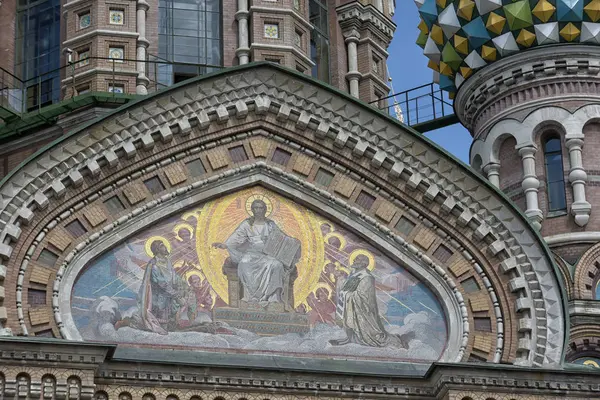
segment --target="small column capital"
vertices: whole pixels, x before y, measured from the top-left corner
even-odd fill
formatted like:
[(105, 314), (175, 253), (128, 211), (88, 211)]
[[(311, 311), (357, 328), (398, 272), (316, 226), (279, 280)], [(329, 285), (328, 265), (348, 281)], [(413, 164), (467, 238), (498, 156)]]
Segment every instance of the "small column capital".
[(574, 149), (580, 149), (582, 148), (584, 143), (583, 136), (582, 134), (581, 136), (571, 137), (566, 137), (565, 145), (569, 150)]
[(534, 145), (527, 145), (518, 149), (518, 154), (523, 158), (531, 157), (534, 156), (537, 151), (537, 147)]
[(490, 162), (483, 167), (483, 171), (487, 174), (495, 172), (498, 172), (500, 168), (500, 163)]
[(138, 0), (137, 3), (137, 10), (140, 10), (147, 11), (150, 9), (150, 5), (144, 0)]
[(351, 30), (346, 30), (343, 32), (343, 36), (345, 39), (345, 43), (355, 42), (359, 41), (361, 37), (360, 32), (356, 29), (349, 29)]
[(490, 183), (496, 187), (499, 188), (499, 181), (500, 165), (501, 164), (492, 162), (483, 167), (483, 171), (486, 175)]

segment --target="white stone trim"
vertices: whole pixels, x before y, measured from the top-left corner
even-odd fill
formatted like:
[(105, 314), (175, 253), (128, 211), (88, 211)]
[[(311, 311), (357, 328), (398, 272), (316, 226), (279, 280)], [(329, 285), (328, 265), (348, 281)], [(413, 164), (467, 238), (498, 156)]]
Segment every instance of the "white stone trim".
[(586, 200), (585, 185), (588, 179), (581, 152), (585, 137), (583, 131), (586, 124), (593, 120), (600, 118), (600, 104), (582, 106), (572, 114), (563, 108), (555, 106), (540, 107), (531, 113), (522, 121), (514, 119), (504, 119), (497, 122), (485, 136), (481, 136), (475, 140), (471, 147), (470, 154), (470, 160), (472, 164), (476, 156), (481, 157), (483, 166), (493, 163), (500, 164), (499, 153), (502, 142), (508, 137), (512, 136), (516, 141), (516, 149), (532, 146), (536, 145), (536, 135), (547, 127), (555, 127), (564, 133), (565, 145), (569, 150), (569, 159), (571, 167), (569, 177), (573, 190), (573, 202), (570, 212), (578, 226), (585, 226), (588, 222), (592, 207), (590, 203)]
[(560, 234), (549, 236), (544, 237), (544, 239), (549, 246), (560, 246), (569, 244), (582, 243), (595, 243), (600, 242), (600, 232), (596, 231), (597, 232), (572, 232)]
[(106, 35), (112, 38), (118, 37), (119, 38), (132, 38), (139, 39), (139, 32), (120, 31), (116, 30), (96, 29), (96, 30), (89, 31), (81, 35), (74, 37), (63, 42), (63, 46), (68, 46), (79, 41), (89, 39), (94, 36), (101, 35)]
[(292, 53), (306, 63), (311, 67), (316, 64), (304, 53), (294, 46), (280, 45), (269, 44), (261, 43), (252, 43), (250, 47), (251, 51), (256, 49), (263, 50), (287, 51)]

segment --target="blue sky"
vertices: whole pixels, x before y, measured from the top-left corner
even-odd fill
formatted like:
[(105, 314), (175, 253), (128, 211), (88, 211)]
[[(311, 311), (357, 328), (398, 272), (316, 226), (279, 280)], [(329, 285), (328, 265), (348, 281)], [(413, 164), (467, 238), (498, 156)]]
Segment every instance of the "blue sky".
[[(394, 38), (389, 48), (388, 66), (393, 82), (394, 91), (399, 92), (432, 82), (432, 72), (427, 66), (428, 59), (422, 54), (422, 50), (415, 42), (419, 32), (417, 26), (419, 22), (418, 10), (413, 0), (396, 0), (396, 10), (394, 18), (397, 27)], [(428, 137), (468, 164), (468, 155), (471, 142), (471, 137), (467, 130), (460, 124), (451, 126), (427, 133)]]

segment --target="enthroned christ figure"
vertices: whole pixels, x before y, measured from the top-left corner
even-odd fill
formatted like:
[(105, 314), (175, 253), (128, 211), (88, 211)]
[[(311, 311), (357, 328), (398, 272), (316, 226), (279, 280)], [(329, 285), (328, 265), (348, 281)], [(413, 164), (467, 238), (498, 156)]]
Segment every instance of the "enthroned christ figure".
[(237, 272), (243, 288), (243, 300), (247, 302), (287, 302), (290, 278), (290, 274), (299, 260), (301, 252), (301, 246), (300, 241), (285, 234), (274, 221), (266, 217), (267, 205), (263, 200), (255, 199), (250, 206), (252, 216), (244, 220), (224, 243), (213, 243), (214, 247), (228, 250), (232, 263), (237, 264)]

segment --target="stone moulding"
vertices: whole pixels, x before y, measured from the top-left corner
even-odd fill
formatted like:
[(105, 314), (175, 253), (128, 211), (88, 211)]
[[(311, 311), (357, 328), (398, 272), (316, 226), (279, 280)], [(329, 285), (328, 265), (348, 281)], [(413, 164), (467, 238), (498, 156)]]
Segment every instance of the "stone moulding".
[[(250, 111), (258, 115), (273, 114), (281, 123), (294, 124), (300, 135), (315, 135), (316, 140), (332, 141), (335, 147), (351, 149), (355, 159), (365, 157), (380, 176), (386, 175), (391, 179), (406, 179), (408, 187), (425, 192), (426, 198), (441, 205), (443, 211), (456, 217), (460, 226), (468, 226), (477, 240), (492, 254), (503, 259), (499, 269), (511, 278), (510, 290), (517, 295), (515, 318), (519, 327), (516, 363), (522, 365), (555, 366), (561, 363), (566, 329), (564, 297), (547, 248), (518, 211), (497, 191), (488, 185), (474, 173), (419, 135), (396, 123), (392, 119), (306, 77), (277, 66), (250, 64), (194, 80), (134, 103), (104, 119), (102, 124), (91, 124), (45, 148), (5, 179), (0, 187), (0, 260), (9, 260), (14, 244), (20, 240), (20, 226), (32, 220), (34, 213), (47, 207), (51, 199), (63, 197), (67, 186), (81, 185), (84, 174), (97, 175), (101, 169), (120, 164), (118, 154), (130, 159), (140, 151), (152, 149), (155, 140), (168, 141), (175, 135), (190, 136), (193, 124), (201, 133), (212, 124), (225, 124), (231, 119), (246, 118)], [(43, 231), (33, 243), (38, 243), (45, 236)], [(19, 274), (18, 287), (23, 284), (23, 275)], [(23, 321), (22, 310), (17, 317)]]
[(597, 46), (581, 45), (571, 45), (567, 46), (548, 46), (519, 53), (501, 60), (478, 71), (460, 86), (455, 99), (455, 110), (460, 120), (472, 133), (476, 139), (499, 119), (527, 106), (539, 106), (543, 102), (547, 107), (553, 101), (564, 101), (569, 99), (598, 101), (598, 93), (600, 65), (600, 50)]

